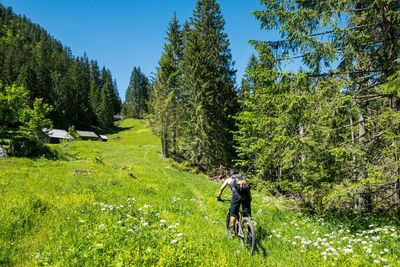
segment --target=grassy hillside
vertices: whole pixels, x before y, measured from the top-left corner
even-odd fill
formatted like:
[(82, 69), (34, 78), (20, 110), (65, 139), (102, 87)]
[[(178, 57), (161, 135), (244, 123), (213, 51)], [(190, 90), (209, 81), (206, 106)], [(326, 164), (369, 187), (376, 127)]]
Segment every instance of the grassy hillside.
[[(254, 194), (253, 213), (258, 239), (257, 250), (252, 257), (240, 246), (239, 241), (229, 239), (225, 236), (223, 223), (229, 204), (217, 202), (215, 198), (220, 185), (210, 181), (204, 176), (184, 171), (186, 167), (161, 158), (159, 141), (141, 120), (125, 120), (119, 127), (120, 131), (110, 136), (107, 143), (83, 141), (57, 145), (65, 155), (65, 160), (30, 159), (12, 158), (0, 159), (0, 265), (41, 265), (45, 264), (66, 266), (77, 265), (148, 265), (171, 266), (181, 265), (224, 266), (303, 266), (398, 265), (400, 261), (397, 227), (386, 225), (372, 225), (367, 218), (359, 225), (332, 224), (321, 219), (304, 215), (294, 211), (290, 202)], [(225, 198), (229, 197), (229, 192), (225, 192)]]

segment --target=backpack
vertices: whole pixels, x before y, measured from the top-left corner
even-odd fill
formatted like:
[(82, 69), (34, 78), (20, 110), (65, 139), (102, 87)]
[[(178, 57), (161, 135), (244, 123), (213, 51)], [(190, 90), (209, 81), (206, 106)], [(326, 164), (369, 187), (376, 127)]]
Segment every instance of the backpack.
[(233, 176), (234, 184), (234, 188), (240, 193), (246, 193), (250, 191), (250, 186), (247, 182), (245, 178), (245, 177), (237, 174)]

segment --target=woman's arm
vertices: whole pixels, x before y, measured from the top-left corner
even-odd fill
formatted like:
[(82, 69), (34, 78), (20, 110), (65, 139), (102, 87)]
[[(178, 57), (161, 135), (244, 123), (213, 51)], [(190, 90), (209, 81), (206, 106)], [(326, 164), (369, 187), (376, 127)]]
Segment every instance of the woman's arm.
[(231, 179), (229, 178), (227, 179), (226, 179), (220, 188), (218, 194), (217, 198), (220, 198), (225, 188), (229, 183)]

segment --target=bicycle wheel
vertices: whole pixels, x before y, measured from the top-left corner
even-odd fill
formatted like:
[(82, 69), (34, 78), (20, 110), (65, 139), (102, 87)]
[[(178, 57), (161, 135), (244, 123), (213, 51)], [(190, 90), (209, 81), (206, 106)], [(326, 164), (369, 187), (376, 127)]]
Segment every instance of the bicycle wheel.
[(243, 234), (243, 236), (241, 239), (241, 244), (247, 248), (248, 248), (251, 253), (253, 253), (255, 248), (255, 242), (256, 240), (255, 235), (255, 231), (254, 226), (250, 218), (246, 217), (241, 221), (241, 226)]
[[(226, 234), (229, 236), (227, 237), (232, 237), (231, 232), (232, 229), (231, 224), (231, 216), (229, 210), (226, 216), (226, 228), (225, 226)], [(235, 228), (235, 236), (238, 236), (239, 230), (240, 225), (239, 224), (240, 216), (238, 221), (238, 219), (236, 219)]]

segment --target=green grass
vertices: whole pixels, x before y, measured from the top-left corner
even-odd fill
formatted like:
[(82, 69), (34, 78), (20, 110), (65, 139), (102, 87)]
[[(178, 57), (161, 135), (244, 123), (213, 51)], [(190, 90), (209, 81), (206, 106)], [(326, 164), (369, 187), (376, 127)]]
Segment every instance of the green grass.
[[(290, 201), (254, 194), (252, 206), (258, 241), (255, 254), (251, 255), (241, 247), (239, 241), (228, 239), (224, 233), (224, 220), (229, 204), (217, 202), (215, 198), (220, 185), (208, 180), (206, 176), (183, 171), (188, 167), (161, 158), (159, 140), (146, 126), (144, 121), (128, 119), (119, 126), (121, 131), (109, 136), (109, 142), (79, 141), (67, 144), (53, 145), (65, 154), (64, 160), (12, 158), (0, 159), (0, 265), (28, 265), (91, 266), (95, 265), (224, 266), (344, 266), (386, 265), (397, 266), (400, 262), (398, 230), (393, 226), (373, 225), (365, 220), (366, 229), (343, 224), (327, 222), (319, 218), (291, 211), (293, 205)], [(229, 198), (229, 192), (225, 192), (224, 197)]]

